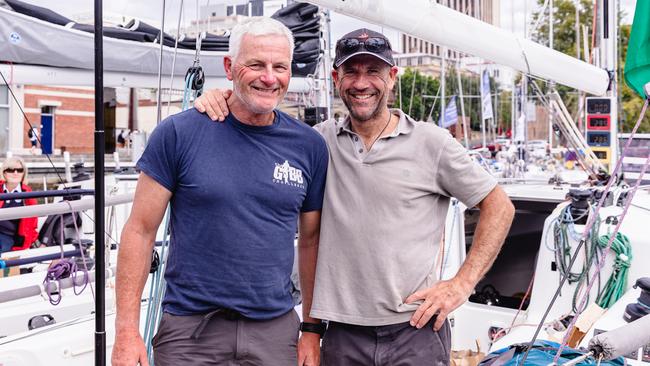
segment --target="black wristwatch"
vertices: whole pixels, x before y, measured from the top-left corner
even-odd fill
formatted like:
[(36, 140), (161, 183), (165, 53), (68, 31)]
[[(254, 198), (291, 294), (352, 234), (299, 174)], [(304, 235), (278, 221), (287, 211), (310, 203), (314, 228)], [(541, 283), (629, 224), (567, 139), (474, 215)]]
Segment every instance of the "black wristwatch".
[(318, 334), (322, 338), (326, 330), (326, 326), (324, 322), (316, 323), (311, 323), (301, 322), (300, 327), (300, 331), (305, 332), (309, 332)]

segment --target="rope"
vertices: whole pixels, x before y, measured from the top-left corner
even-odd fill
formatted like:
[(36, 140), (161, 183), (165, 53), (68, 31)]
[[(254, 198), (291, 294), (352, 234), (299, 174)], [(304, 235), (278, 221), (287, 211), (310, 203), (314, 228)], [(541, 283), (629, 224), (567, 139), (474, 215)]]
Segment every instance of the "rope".
[[(594, 276), (600, 273), (604, 265), (606, 255), (608, 254), (613, 242), (616, 238), (623, 221), (631, 204), (633, 198), (639, 186), (641, 185), (642, 179), (650, 163), (650, 154), (649, 154), (633, 187), (629, 193), (624, 207), (617, 224), (616, 225), (608, 240), (606, 248), (603, 252), (600, 263)], [(612, 173), (612, 177), (610, 177), (610, 183), (617, 173), (622, 164), (623, 159), (627, 155), (627, 151), (640, 124), (645, 115), (650, 100), (646, 99), (640, 115), (627, 142), (624, 150), (617, 162), (616, 167)], [(568, 338), (577, 320), (578, 316), (576, 316), (572, 319), (562, 343), (557, 352), (554, 361), (556, 364), (568, 340)], [(603, 203), (609, 191), (610, 184), (608, 183), (599, 203)], [(586, 289), (588, 294), (592, 286), (591, 285)], [(586, 303), (586, 299), (584, 296), (581, 303)]]
[[(623, 152), (617, 161), (616, 165), (611, 174), (603, 191), (603, 193), (592, 216), (588, 221), (582, 236), (579, 246), (583, 244), (591, 229), (594, 223), (595, 218), (599, 216), (599, 212), (604, 203), (611, 188), (622, 165), (623, 159), (627, 154), (630, 145), (646, 113), (650, 100), (646, 99), (640, 115), (623, 150)], [(566, 280), (566, 277), (562, 277), (559, 285), (536, 330), (531, 340), (527, 346), (526, 352), (518, 364), (523, 366), (528, 355), (537, 337), (546, 318), (560, 293), (562, 287)], [(561, 346), (554, 361), (556, 363), (564, 347)], [(634, 193), (642, 181), (638, 180), (632, 193)], [(631, 202), (630, 197), (622, 216), (623, 218), (627, 208)], [(640, 177), (642, 177), (648, 164), (646, 164), (641, 172)], [(572, 327), (578, 317), (574, 317), (571, 326)], [(571, 261), (569, 268), (571, 267), (575, 259), (575, 256)], [(565, 345), (566, 338), (563, 343)], [(650, 163), (650, 157), (648, 163)]]
[[(60, 285), (60, 280), (70, 277), (72, 280), (74, 295), (80, 295), (89, 284), (88, 271), (85, 260), (84, 249), (80, 247), (81, 254), (84, 262), (84, 269), (80, 271), (83, 275), (83, 280), (79, 286), (77, 281), (78, 271), (76, 262), (72, 259), (64, 257), (63, 245), (64, 241), (64, 234), (63, 215), (61, 215), (60, 222), (60, 242), (61, 258), (55, 263), (48, 268), (43, 284), (49, 301), (52, 305), (56, 306), (61, 302), (62, 296), (62, 289)], [(77, 238), (79, 238), (79, 231), (74, 216), (75, 212), (73, 210), (72, 214)], [(51, 289), (53, 285), (58, 290), (56, 295)], [(80, 286), (81, 290), (77, 290)], [(93, 290), (93, 298), (95, 297)]]
[[(558, 217), (554, 220), (553, 229), (555, 246), (553, 250), (555, 254), (558, 270), (562, 277), (566, 277), (569, 283), (578, 283), (573, 296), (572, 305), (572, 310), (576, 313), (583, 310), (577, 308), (577, 301), (584, 282), (589, 280), (588, 276), (589, 270), (594, 262), (597, 258), (597, 237), (601, 221), (597, 218), (586, 239), (592, 244), (584, 246), (584, 262), (581, 270), (573, 273), (568, 265), (572, 257), (571, 248), (571, 242), (580, 241), (580, 235), (575, 228), (575, 223), (589, 215), (594, 214), (591, 207), (577, 218), (573, 218), (570, 210), (572, 205), (568, 205), (563, 208)], [(574, 254), (577, 255), (578, 248)]]
[[(606, 309), (611, 307), (616, 301), (622, 297), (627, 287), (628, 273), (631, 262), (633, 257), (631, 245), (628, 237), (621, 233), (617, 232), (612, 242), (611, 249), (616, 255), (613, 272), (606, 284), (602, 293), (598, 296), (597, 303), (600, 307)], [(600, 237), (597, 243), (600, 247), (604, 249), (610, 240), (611, 236), (609, 233)]]
[[(87, 285), (90, 287), (91, 293), (95, 300), (95, 294), (94, 289), (92, 283), (88, 279), (88, 273), (89, 271), (87, 267), (87, 263), (85, 255), (85, 251), (84, 248), (81, 248), (81, 240), (79, 243), (79, 247), (81, 254), (83, 265), (83, 270), (85, 278), (85, 283), (83, 288), (77, 293), (75, 288), (73, 286), (73, 290), (76, 295), (81, 294)], [(77, 239), (80, 239), (80, 231), (76, 221), (73, 216), (73, 223)], [(74, 215), (75, 211), (72, 210), (72, 206), (70, 201), (65, 201), (68, 205), (71, 211), (71, 214)]]
[[(62, 296), (62, 292), (59, 280), (72, 276), (77, 272), (76, 263), (69, 259), (62, 259), (47, 270), (46, 276), (43, 282), (49, 301), (52, 305), (57, 305), (61, 302)], [(55, 288), (59, 290), (56, 295), (52, 292), (51, 288), (52, 282), (56, 283)], [(73, 286), (77, 285), (76, 284), (73, 278)]]
[[(4, 82), (7, 87), (9, 93), (16, 104), (23, 117), (25, 121), (29, 127), (31, 131), (34, 127), (20, 103), (18, 99), (14, 93), (10, 83), (5, 77), (3, 73), (0, 70), (0, 77)], [(53, 168), (55, 168), (54, 171), (62, 185), (63, 185), (64, 189), (70, 189), (65, 179), (61, 176), (60, 172), (56, 168), (51, 158), (50, 154), (45, 154), (48, 161)], [(94, 224), (95, 224), (94, 218), (84, 211), (80, 212), (85, 216)], [(115, 243), (118, 241), (116, 240), (108, 234), (104, 233)], [(37, 136), (38, 143), (42, 146), (40, 136)]]

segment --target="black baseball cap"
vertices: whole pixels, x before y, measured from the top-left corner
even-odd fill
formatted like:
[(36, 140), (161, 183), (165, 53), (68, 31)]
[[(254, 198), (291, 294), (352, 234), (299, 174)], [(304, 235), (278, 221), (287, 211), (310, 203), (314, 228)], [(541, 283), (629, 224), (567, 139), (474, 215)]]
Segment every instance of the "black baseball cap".
[(333, 67), (337, 68), (351, 57), (362, 54), (367, 54), (377, 57), (391, 66), (395, 65), (392, 55), (392, 49), (389, 41), (383, 34), (365, 28), (361, 28), (345, 35), (338, 40), (336, 46), (336, 53)]

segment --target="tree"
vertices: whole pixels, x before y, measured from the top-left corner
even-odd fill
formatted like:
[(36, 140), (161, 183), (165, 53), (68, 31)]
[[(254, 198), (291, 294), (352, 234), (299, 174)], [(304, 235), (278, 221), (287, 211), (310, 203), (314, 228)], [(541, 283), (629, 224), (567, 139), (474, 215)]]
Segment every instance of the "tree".
[[(401, 82), (396, 84), (394, 92), (394, 99), (392, 104), (393, 108), (399, 108), (417, 120), (426, 120), (430, 117), (432, 122), (438, 123), (440, 116), (440, 96), (440, 79), (428, 76), (408, 67), (401, 76)], [(462, 75), (461, 80), (464, 96), (464, 107), (466, 115), (470, 118), (471, 129), (480, 130), (481, 123), (480, 118), (480, 112), (481, 104), (478, 98), (470, 97), (480, 94), (479, 79), (478, 75)], [(459, 95), (457, 72), (455, 68), (450, 66), (446, 73), (445, 103), (449, 103), (450, 96), (457, 96), (457, 105), (459, 116), (461, 111), (458, 99)], [(510, 124), (510, 94), (500, 95), (496, 113), (499, 120), (498, 125), (507, 129)], [(496, 94), (499, 89), (495, 80), (491, 78), (491, 94)], [(411, 104), (411, 94), (414, 98)]]
[[(617, 73), (621, 108), (619, 118), (622, 132), (630, 131), (639, 115), (644, 101), (639, 97), (625, 84), (622, 73), (622, 66), (624, 65), (630, 32), (630, 25), (621, 25), (619, 29), (619, 64), (621, 68)], [(576, 56), (576, 35), (575, 22), (576, 0), (554, 0), (554, 43), (554, 49), (574, 57)], [(539, 11), (533, 14), (533, 25), (541, 18), (539, 29), (533, 31), (531, 38), (542, 45), (549, 45), (548, 8), (543, 13)], [(577, 0), (579, 4), (578, 9), (580, 24), (587, 25), (589, 33), (588, 39), (591, 40), (593, 9), (593, 0)], [(565, 86), (558, 85), (557, 89), (571, 114), (576, 116), (578, 111), (578, 95), (576, 90)], [(640, 127), (639, 132), (650, 132), (650, 119), (646, 118)], [(538, 0), (540, 7), (544, 4), (544, 0)], [(619, 14), (619, 20), (624, 15)]]
[[(415, 70), (407, 68), (400, 78), (401, 80), (395, 85), (393, 107), (399, 108), (417, 120), (427, 120), (439, 90), (440, 85), (439, 80), (422, 74)], [(434, 110), (431, 115), (433, 120), (437, 120), (438, 112)], [(411, 95), (413, 95), (413, 99), (411, 102)], [(439, 108), (439, 102), (436, 103)]]

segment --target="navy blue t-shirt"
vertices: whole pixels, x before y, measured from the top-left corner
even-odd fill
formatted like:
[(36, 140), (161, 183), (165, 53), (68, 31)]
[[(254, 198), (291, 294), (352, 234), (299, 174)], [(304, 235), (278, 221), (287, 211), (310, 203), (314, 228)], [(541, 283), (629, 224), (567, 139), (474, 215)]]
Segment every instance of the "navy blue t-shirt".
[(204, 313), (220, 308), (233, 309), (253, 319), (270, 319), (281, 315), (293, 308), (290, 277), (293, 263), (295, 233), (300, 212), (320, 210), (322, 205), (328, 158), (327, 146), (323, 138), (309, 126), (276, 110), (273, 125), (260, 127), (243, 124), (230, 114), (224, 123), (213, 122), (205, 115), (191, 109), (165, 119), (153, 132), (137, 167), (171, 192), (171, 243), (165, 277), (167, 284), (163, 310), (178, 316)]

